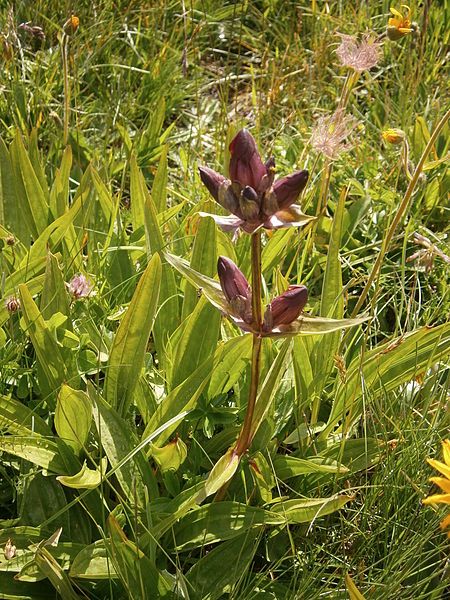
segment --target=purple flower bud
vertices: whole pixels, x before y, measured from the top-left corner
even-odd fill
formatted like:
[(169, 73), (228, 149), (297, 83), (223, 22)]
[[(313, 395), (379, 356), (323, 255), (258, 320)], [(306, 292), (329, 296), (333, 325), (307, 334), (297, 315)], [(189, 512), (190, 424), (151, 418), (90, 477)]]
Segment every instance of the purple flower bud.
[(219, 195), (219, 190), (221, 186), (226, 180), (224, 176), (207, 167), (200, 167), (198, 168), (201, 179), (203, 183), (206, 187), (215, 200), (218, 201)]
[(241, 196), (239, 200), (239, 204), (242, 215), (245, 220), (251, 223), (258, 221), (260, 209), (258, 196), (254, 189), (250, 186), (246, 186), (242, 191)]
[(235, 298), (240, 297), (247, 299), (251, 297), (251, 290), (248, 282), (245, 276), (235, 264), (235, 263), (228, 258), (220, 256), (218, 260), (218, 272), (220, 284), (223, 292), (229, 302), (232, 302)]
[(308, 170), (302, 170), (295, 172), (276, 181), (273, 186), (273, 190), (276, 196), (280, 210), (285, 209), (292, 205), (296, 200), (305, 187), (308, 179)]
[(293, 285), (286, 291), (271, 302), (265, 316), (265, 322), (271, 329), (280, 325), (286, 325), (297, 319), (307, 302), (308, 296), (307, 288), (302, 285)]
[(234, 182), (238, 182), (242, 187), (249, 186), (258, 191), (261, 180), (267, 173), (266, 167), (262, 162), (260, 155), (257, 149), (255, 141), (253, 137), (246, 129), (242, 129), (233, 139), (229, 147), (231, 155), (229, 166), (230, 179)]

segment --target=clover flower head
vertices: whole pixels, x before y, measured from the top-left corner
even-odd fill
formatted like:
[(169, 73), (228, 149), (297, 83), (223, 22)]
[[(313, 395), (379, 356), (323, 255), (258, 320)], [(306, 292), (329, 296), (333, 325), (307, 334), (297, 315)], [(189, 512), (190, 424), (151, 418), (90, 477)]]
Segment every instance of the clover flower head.
[(93, 284), (85, 275), (81, 274), (76, 274), (67, 285), (67, 288), (69, 292), (75, 299), (79, 299), (87, 297), (92, 294), (93, 288)]
[[(427, 459), (427, 462), (435, 469), (440, 472), (443, 477), (431, 477), (430, 481), (436, 484), (440, 488), (443, 493), (435, 494), (427, 497), (422, 500), (423, 504), (450, 504), (450, 439), (446, 439), (442, 443), (444, 462), (433, 459)], [(441, 523), (441, 528), (445, 529), (450, 526), (450, 514), (445, 517)], [(450, 532), (447, 533), (448, 537), (450, 538)]]
[(11, 296), (6, 299), (5, 304), (6, 310), (11, 314), (17, 312), (20, 308), (20, 301), (18, 297), (14, 296)]
[(338, 33), (342, 41), (336, 51), (342, 65), (353, 69), (358, 72), (369, 70), (377, 65), (380, 59), (381, 51), (380, 53), (381, 43), (377, 41), (369, 34), (364, 35), (359, 43), (355, 36)]
[(351, 115), (346, 115), (344, 109), (339, 109), (332, 114), (326, 115), (319, 118), (312, 132), (310, 143), (314, 150), (323, 154), (329, 159), (334, 160), (343, 152), (349, 150), (352, 146), (347, 140), (351, 134), (358, 125), (358, 121)]
[(295, 202), (305, 187), (308, 179), (308, 172), (304, 170), (297, 171), (274, 182), (275, 172), (275, 162), (273, 158), (263, 163), (253, 136), (244, 128), (235, 136), (230, 145), (229, 179), (207, 167), (199, 167), (200, 178), (215, 200), (233, 215), (228, 217), (203, 213), (199, 215), (212, 217), (224, 231), (231, 231), (236, 234), (239, 229), (251, 235), (260, 228), (275, 229), (292, 226), (302, 226), (313, 218), (302, 213), (300, 207)]

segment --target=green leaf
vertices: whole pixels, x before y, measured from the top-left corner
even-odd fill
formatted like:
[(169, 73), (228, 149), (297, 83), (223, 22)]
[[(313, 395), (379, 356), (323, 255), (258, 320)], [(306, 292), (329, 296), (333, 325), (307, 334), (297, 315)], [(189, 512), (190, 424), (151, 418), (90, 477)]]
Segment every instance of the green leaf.
[(296, 228), (285, 228), (274, 232), (270, 239), (263, 249), (262, 254), (262, 270), (264, 273), (268, 272), (270, 273), (276, 266), (280, 264), (280, 257), (284, 256), (286, 248), (290, 247), (294, 240), (298, 235)]
[(29, 227), (31, 233), (35, 241), (47, 226), (49, 221), (50, 212), (43, 189), (33, 167), (23, 144), (22, 138), (19, 132), (14, 139), (10, 147), (10, 152), (13, 170), (15, 175), (16, 195), (21, 209)]
[(111, 514), (108, 519), (108, 525), (111, 536), (111, 542), (112, 558), (115, 569), (128, 593), (130, 599), (141, 600), (153, 600), (158, 598), (171, 597), (171, 586), (167, 579), (159, 572), (155, 566), (132, 541), (127, 538), (117, 521)]
[[(334, 216), (328, 251), (326, 266), (323, 280), (320, 307), (320, 315), (324, 317), (342, 319), (344, 315), (344, 302), (341, 265), (339, 254), (342, 233), (343, 219), (347, 191), (345, 187), (341, 192)], [(314, 350), (310, 353), (313, 363), (314, 390), (320, 395), (327, 379), (333, 370), (335, 357), (338, 353), (341, 336), (339, 330), (337, 332), (327, 335), (317, 340)]]
[(339, 494), (328, 498), (307, 498), (287, 500), (272, 504), (270, 507), (272, 513), (283, 515), (288, 523), (293, 524), (310, 522), (314, 521), (318, 518), (340, 510), (343, 506), (355, 497), (342, 494)]
[(40, 582), (38, 586), (34, 583), (22, 582), (19, 583), (12, 573), (6, 573), (0, 572), (0, 588), (3, 600), (48, 600), (54, 596), (54, 589), (49, 582), (45, 581)]
[(106, 472), (107, 464), (107, 460), (106, 457), (102, 459), (100, 468), (93, 469), (89, 469), (85, 461), (80, 471), (76, 474), (72, 476), (58, 476), (56, 479), (64, 486), (75, 489), (94, 489), (99, 486)]
[(257, 548), (258, 541), (253, 532), (249, 531), (240, 536), (224, 542), (196, 561), (187, 574), (186, 578), (189, 586), (191, 600), (217, 600), (226, 593), (230, 593), (234, 585), (246, 574)]
[(245, 335), (230, 339), (226, 343), (226, 351), (222, 356), (221, 360), (214, 367), (208, 389), (208, 397), (213, 398), (221, 394), (226, 393), (231, 390), (236, 383), (241, 379), (245, 370), (250, 363), (252, 351), (252, 336)]
[(351, 319), (333, 319), (321, 317), (310, 317), (303, 315), (298, 319), (287, 325), (280, 326), (270, 333), (270, 337), (287, 337), (295, 335), (322, 335), (347, 329), (361, 324), (368, 320), (369, 317), (359, 317)]
[(278, 478), (283, 481), (290, 478), (311, 473), (347, 473), (351, 471), (348, 468), (338, 462), (322, 457), (311, 457), (306, 459), (298, 458), (294, 456), (281, 455), (277, 455), (273, 462), (274, 469)]
[(52, 436), (52, 432), (50, 428), (41, 417), (32, 410), (20, 402), (4, 396), (0, 395), (0, 430), (6, 432), (20, 436), (20, 435), (29, 436), (33, 434), (44, 436)]
[(278, 354), (261, 386), (257, 396), (251, 430), (251, 438), (253, 439), (261, 424), (265, 418), (269, 411), (277, 390), (279, 382), (287, 366), (287, 361), (290, 354), (292, 345), (291, 340), (287, 339), (282, 345)]
[(195, 501), (199, 504), (210, 495), (215, 493), (233, 477), (239, 465), (240, 457), (235, 452), (233, 446), (218, 460), (210, 472), (203, 488), (199, 493)]
[[(219, 345), (214, 355), (208, 358), (188, 377), (179, 385), (168, 394), (159, 404), (157, 409), (147, 425), (142, 437), (144, 439), (158, 428), (171, 419), (175, 418), (184, 411), (189, 411), (195, 407), (201, 394), (210, 380), (211, 374), (215, 372), (216, 368), (220, 368), (222, 361), (227, 361), (228, 354), (234, 351), (236, 347), (241, 345), (241, 338), (235, 338)], [(176, 428), (176, 424), (166, 429), (163, 434), (157, 438), (156, 445), (162, 445), (172, 434)]]
[(19, 288), (21, 307), (26, 327), (26, 330), (30, 337), (45, 378), (46, 387), (52, 392), (56, 392), (62, 383), (70, 379), (66, 370), (65, 363), (61, 354), (60, 349), (55, 339), (48, 328), (44, 319), (38, 308), (32, 298), (27, 286), (22, 284)]
[(73, 578), (86, 579), (91, 580), (116, 578), (117, 575), (103, 540), (99, 540), (82, 549), (74, 559), (70, 567), (69, 576)]
[(154, 254), (139, 282), (127, 311), (121, 322), (117, 331), (111, 348), (105, 385), (105, 397), (112, 407), (117, 409), (121, 415), (125, 415), (133, 400), (133, 394), (142, 370), (147, 346), (154, 320), (158, 301), (161, 278), (161, 262), (158, 254)]
[(36, 551), (35, 560), (39, 569), (50, 581), (58, 593), (62, 596), (63, 600), (79, 600), (79, 597), (73, 588), (71, 583), (67, 575), (56, 560), (45, 547), (41, 547)]
[(167, 261), (191, 283), (192, 285), (201, 290), (206, 297), (215, 307), (224, 312), (227, 312), (229, 307), (219, 283), (213, 279), (202, 274), (191, 268), (187, 261), (177, 256), (167, 253), (164, 254)]
[(63, 215), (69, 207), (69, 181), (72, 164), (72, 150), (70, 145), (67, 145), (64, 151), (60, 167), (56, 171), (55, 178), (50, 193), (49, 203), (52, 214), (57, 218)]
[(53, 476), (44, 477), (41, 472), (31, 472), (28, 475), (25, 482), (24, 487), (21, 505), (21, 522), (28, 525), (37, 526), (46, 521), (58, 513), (56, 520), (52, 522), (52, 526), (59, 527), (63, 527), (65, 531), (69, 531), (69, 522), (67, 504), (63, 489), (58, 483)]
[(170, 345), (174, 347), (173, 368), (171, 375), (170, 387), (173, 388), (181, 383), (203, 362), (214, 353), (216, 348), (219, 334), (220, 322), (220, 315), (206, 300), (202, 298), (193, 311), (174, 333), (170, 340)]
[(153, 200), (158, 214), (162, 212), (166, 208), (167, 192), (167, 155), (168, 149), (167, 145), (163, 145), (161, 149), (161, 154), (156, 174), (153, 182), (151, 194)]
[(21, 206), (16, 191), (17, 181), (12, 166), (10, 153), (2, 138), (0, 138), (0, 221), (11, 231), (28, 247), (30, 246), (31, 230), (31, 216), (28, 211), (25, 215), (24, 210)]
[(265, 525), (279, 525), (285, 523), (285, 516), (264, 509), (230, 501), (224, 501), (206, 505), (191, 511), (173, 526), (173, 537), (176, 550), (186, 550), (200, 547), (238, 536), (250, 529), (260, 528)]
[(43, 287), (40, 304), (41, 313), (45, 319), (49, 319), (53, 314), (58, 313), (69, 316), (69, 300), (62, 273), (57, 258), (49, 252), (47, 256), (47, 262)]
[(36, 436), (28, 436), (12, 436), (0, 437), (0, 450), (15, 455), (47, 470), (59, 474), (63, 474), (79, 470), (80, 466), (74, 455), (61, 440), (51, 439), (46, 439)]
[[(217, 271), (216, 225), (212, 219), (201, 219), (195, 236), (190, 264), (190, 267), (198, 272), (212, 277)], [(188, 284), (184, 292), (184, 296), (182, 314), (182, 320), (191, 314), (198, 302), (197, 288), (195, 286)]]
[[(99, 440), (112, 468), (116, 469), (115, 474), (126, 498), (132, 503), (136, 498), (138, 504), (145, 506), (147, 497), (154, 498), (158, 496), (158, 492), (155, 480), (144, 452), (140, 449), (133, 457), (133, 450), (138, 445), (138, 441), (132, 428), (115, 410), (108, 405), (94, 389), (92, 385), (88, 385), (88, 393), (93, 405), (93, 412)], [(118, 467), (125, 458), (125, 463)], [(147, 487), (148, 493), (146, 496), (145, 487)]]
[(73, 449), (75, 453), (79, 454), (85, 445), (89, 434), (92, 418), (92, 412), (91, 403), (86, 393), (80, 390), (75, 390), (63, 383), (58, 396), (55, 413), (55, 428), (59, 436)]

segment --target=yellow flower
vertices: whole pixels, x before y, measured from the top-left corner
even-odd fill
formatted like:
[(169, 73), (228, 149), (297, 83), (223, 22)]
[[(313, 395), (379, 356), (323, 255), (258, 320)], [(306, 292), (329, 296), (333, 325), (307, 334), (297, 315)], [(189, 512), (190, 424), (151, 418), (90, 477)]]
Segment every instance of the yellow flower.
[[(444, 493), (429, 496), (422, 500), (423, 504), (450, 504), (450, 439), (447, 439), (442, 442), (444, 462), (442, 462), (432, 459), (427, 459), (427, 462), (434, 468), (441, 473), (445, 477), (433, 477), (429, 480), (439, 486)], [(450, 514), (448, 514), (441, 523), (441, 527), (444, 529), (450, 526)], [(450, 538), (450, 531), (447, 536)]]
[(395, 41), (415, 31), (415, 27), (410, 20), (411, 12), (410, 8), (406, 5), (402, 5), (402, 8), (406, 10), (406, 14), (403, 14), (396, 9), (391, 7), (390, 10), (393, 16), (388, 20), (387, 35), (390, 40)]
[(64, 23), (63, 28), (64, 32), (68, 35), (70, 35), (74, 34), (77, 30), (80, 22), (78, 17), (75, 15), (71, 15), (71, 17)]
[(389, 128), (382, 132), (382, 137), (385, 142), (390, 144), (397, 145), (402, 143), (405, 137), (405, 133), (401, 129), (395, 128)]

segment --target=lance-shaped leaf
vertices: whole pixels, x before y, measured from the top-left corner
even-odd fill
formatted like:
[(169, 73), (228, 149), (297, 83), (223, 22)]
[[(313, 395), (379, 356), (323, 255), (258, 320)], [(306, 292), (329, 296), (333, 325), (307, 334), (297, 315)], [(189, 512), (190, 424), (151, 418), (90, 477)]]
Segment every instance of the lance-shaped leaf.
[(76, 556), (71, 564), (69, 573), (70, 577), (82, 579), (103, 579), (118, 578), (103, 540), (97, 540), (97, 541), (83, 548)]
[(208, 544), (234, 538), (251, 529), (259, 528), (265, 525), (281, 525), (287, 522), (281, 511), (276, 513), (271, 510), (265, 510), (261, 508), (230, 501), (225, 501), (208, 504), (191, 511), (173, 526), (173, 539), (177, 550), (184, 550), (199, 547), (203, 547)]
[(228, 303), (222, 291), (220, 284), (215, 280), (192, 269), (187, 261), (177, 256), (167, 253), (164, 254), (167, 261), (193, 285), (202, 291), (203, 293), (215, 307), (224, 312), (228, 312)]
[(114, 516), (110, 515), (108, 518), (108, 527), (111, 535), (110, 542), (107, 547), (111, 550), (112, 559), (116, 571), (129, 593), (128, 597), (132, 600), (149, 600), (156, 598), (172, 597), (171, 590), (171, 585), (167, 578), (158, 570), (154, 564), (132, 541), (128, 539)]
[(280, 326), (272, 330), (268, 335), (271, 337), (287, 337), (295, 335), (321, 335), (334, 332), (341, 330), (350, 328), (363, 323), (369, 318), (368, 316), (351, 319), (333, 319), (321, 317), (314, 317), (302, 316), (288, 325)]
[(124, 416), (133, 400), (133, 393), (143, 365), (147, 344), (152, 328), (158, 302), (161, 277), (161, 261), (159, 256), (156, 252), (153, 256), (139, 282), (132, 299), (130, 305), (117, 330), (111, 350), (105, 385), (106, 400)]
[(46, 387), (53, 392), (56, 392), (64, 381), (70, 379), (59, 347), (54, 336), (48, 327), (46, 322), (32, 298), (30, 293), (26, 285), (20, 285), (19, 290), (21, 306), (27, 331), (30, 337), (45, 378)]
[(196, 501), (199, 505), (207, 497), (215, 493), (232, 478), (239, 465), (240, 457), (234, 452), (234, 448), (230, 448), (217, 462), (209, 474), (204, 487), (197, 496)]
[(328, 498), (303, 498), (283, 501), (273, 504), (270, 508), (272, 513), (283, 515), (288, 523), (293, 524), (310, 522), (314, 521), (318, 518), (332, 513), (342, 508), (345, 504), (354, 499), (354, 496), (350, 496), (343, 494), (337, 494)]

